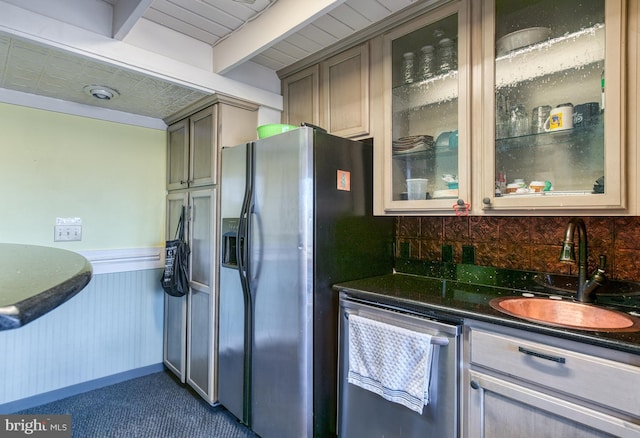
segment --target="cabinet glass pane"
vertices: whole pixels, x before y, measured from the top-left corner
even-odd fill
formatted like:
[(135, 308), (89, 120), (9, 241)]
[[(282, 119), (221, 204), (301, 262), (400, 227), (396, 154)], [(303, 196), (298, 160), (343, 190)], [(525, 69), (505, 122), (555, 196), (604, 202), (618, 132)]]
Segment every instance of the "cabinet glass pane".
[(213, 113), (207, 109), (207, 115), (193, 120), (192, 123), (192, 134), (193, 147), (192, 156), (193, 166), (191, 178), (196, 182), (195, 186), (200, 184), (196, 183), (203, 180), (203, 183), (209, 184), (212, 182), (213, 170), (212, 161), (213, 157), (212, 155), (214, 140), (213, 136), (214, 130), (214, 120)]
[(176, 237), (180, 218), (183, 208), (185, 205), (186, 201), (184, 197), (180, 195), (178, 195), (172, 198), (168, 198), (167, 203), (167, 214), (168, 218), (166, 238), (168, 240), (174, 239)]
[(211, 230), (211, 226), (213, 219), (211, 213), (212, 205), (212, 198), (207, 191), (204, 195), (200, 194), (194, 195), (192, 199), (192, 208), (191, 212), (192, 218), (191, 243), (191, 281), (209, 287), (211, 286), (212, 241)]
[(189, 355), (189, 379), (190, 383), (197, 385), (203, 392), (208, 393), (209, 387), (210, 361), (210, 322), (211, 316), (210, 295), (207, 293), (192, 293), (190, 297)]
[(423, 200), (458, 197), (458, 70), (458, 18), (455, 14), (392, 41), (392, 131), (393, 149), (392, 170), (393, 200), (417, 199)]
[(605, 46), (604, 0), (533, 0), (522, 2), (507, 0), (495, 0), (495, 33), (496, 41), (495, 78), (496, 194), (507, 196), (539, 196), (557, 194), (579, 194), (604, 193), (604, 68)]
[(185, 341), (183, 328), (186, 323), (185, 309), (184, 302), (186, 297), (175, 297), (165, 294), (165, 328), (164, 351), (165, 359), (170, 365), (174, 367), (181, 379), (184, 372)]
[(168, 140), (168, 184), (170, 185), (174, 184), (179, 186), (187, 179), (185, 173), (186, 167), (187, 135), (187, 129), (186, 124), (181, 123), (169, 128), (168, 135), (169, 139)]

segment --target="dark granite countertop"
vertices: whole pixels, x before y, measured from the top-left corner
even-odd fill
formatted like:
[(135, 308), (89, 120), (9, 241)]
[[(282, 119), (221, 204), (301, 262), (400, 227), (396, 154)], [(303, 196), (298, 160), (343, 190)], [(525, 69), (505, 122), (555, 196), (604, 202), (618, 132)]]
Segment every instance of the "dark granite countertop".
[(92, 276), (92, 266), (86, 258), (74, 252), (56, 248), (18, 244), (0, 244), (0, 330), (6, 330), (20, 327), (49, 312), (69, 299), (82, 290), (89, 282)]
[[(450, 280), (446, 275), (430, 276), (419, 275), (412, 273), (397, 273), (341, 283), (334, 286), (335, 290), (346, 293), (351, 296), (382, 304), (425, 312), (429, 315), (451, 320), (468, 318), (564, 338), (640, 355), (640, 332), (600, 332), (569, 329), (531, 322), (504, 314), (490, 307), (489, 301), (495, 297), (520, 295), (524, 292), (531, 292), (530, 273), (517, 271), (506, 280), (500, 278), (505, 276), (502, 272), (491, 270), (486, 274), (483, 283), (489, 282), (494, 284), (475, 284), (462, 279)], [(629, 312), (628, 306), (619, 307), (607, 302), (604, 306)]]

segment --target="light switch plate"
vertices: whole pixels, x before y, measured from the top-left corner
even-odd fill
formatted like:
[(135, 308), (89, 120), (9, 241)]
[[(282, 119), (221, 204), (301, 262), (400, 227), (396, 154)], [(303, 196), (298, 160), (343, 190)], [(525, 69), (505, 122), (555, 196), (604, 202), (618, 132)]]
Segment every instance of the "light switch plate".
[(58, 217), (56, 220), (56, 224), (54, 228), (54, 241), (58, 242), (63, 241), (82, 241), (82, 219), (77, 217), (65, 218)]
[(82, 241), (82, 225), (56, 225), (54, 228), (55, 232), (54, 241)]

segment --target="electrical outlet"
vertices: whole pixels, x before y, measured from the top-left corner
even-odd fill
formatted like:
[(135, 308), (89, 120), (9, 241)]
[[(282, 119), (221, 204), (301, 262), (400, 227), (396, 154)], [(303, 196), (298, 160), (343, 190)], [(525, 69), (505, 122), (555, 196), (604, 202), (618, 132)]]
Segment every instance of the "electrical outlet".
[(403, 258), (410, 258), (411, 256), (411, 247), (409, 242), (400, 242), (400, 257)]
[(472, 245), (463, 245), (462, 248), (462, 263), (465, 264), (475, 264), (475, 258), (476, 256), (475, 251), (475, 247)]
[(56, 225), (54, 228), (55, 233), (54, 237), (54, 241), (82, 241), (82, 225)]
[(442, 245), (441, 250), (442, 263), (453, 263), (454, 257), (453, 245)]

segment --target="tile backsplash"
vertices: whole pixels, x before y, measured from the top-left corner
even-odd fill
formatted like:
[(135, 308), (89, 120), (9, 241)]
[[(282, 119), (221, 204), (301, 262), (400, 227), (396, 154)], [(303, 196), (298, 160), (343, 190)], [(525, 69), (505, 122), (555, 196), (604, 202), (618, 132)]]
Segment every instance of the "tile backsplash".
[[(510, 217), (448, 216), (444, 217), (397, 217), (397, 256), (433, 261), (442, 261), (443, 245), (451, 245), (453, 249), (453, 262), (462, 263), (463, 247), (468, 258), (471, 245), (475, 254), (475, 264), (503, 268), (577, 275), (577, 266), (558, 262), (566, 225), (571, 217)], [(610, 279), (640, 281), (640, 217), (583, 217), (587, 228), (589, 274), (597, 267), (600, 254), (607, 257), (606, 272)], [(576, 232), (576, 252), (578, 237)]]

